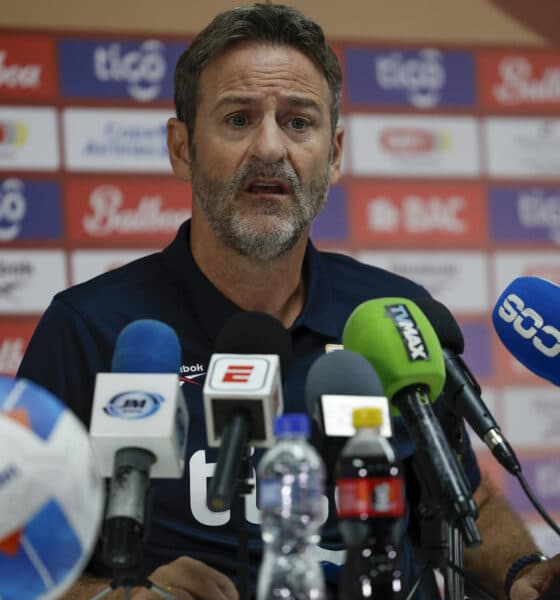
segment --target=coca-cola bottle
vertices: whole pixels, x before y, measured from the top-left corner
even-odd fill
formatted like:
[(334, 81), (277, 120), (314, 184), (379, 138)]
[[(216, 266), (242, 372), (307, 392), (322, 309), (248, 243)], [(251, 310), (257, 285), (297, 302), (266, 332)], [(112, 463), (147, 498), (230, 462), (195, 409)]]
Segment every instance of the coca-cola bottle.
[(376, 408), (355, 409), (353, 416), (353, 421), (356, 433), (345, 445), (335, 467), (335, 479), (338, 492), (338, 511), (339, 527), (347, 548), (346, 561), (342, 568), (339, 584), (339, 600), (359, 600), (363, 598), (385, 600), (394, 600), (402, 598), (402, 579), (399, 558), (399, 546), (405, 503), (404, 481), (401, 467), (396, 460), (393, 448), (389, 441), (381, 435), (382, 411)]

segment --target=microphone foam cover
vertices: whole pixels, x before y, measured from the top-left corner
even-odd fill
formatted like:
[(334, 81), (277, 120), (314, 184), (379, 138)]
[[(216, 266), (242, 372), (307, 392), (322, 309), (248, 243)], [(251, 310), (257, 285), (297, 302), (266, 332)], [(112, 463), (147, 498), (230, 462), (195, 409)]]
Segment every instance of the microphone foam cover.
[(289, 333), (279, 320), (266, 313), (255, 311), (240, 311), (227, 321), (218, 335), (215, 344), (214, 352), (228, 354), (271, 354), (279, 356), (282, 378), (286, 376), (290, 368), (292, 360), (292, 343)]
[(464, 338), (457, 322), (452, 314), (444, 304), (432, 298), (427, 297), (413, 300), (427, 317), (435, 331), (441, 346), (450, 350), (459, 355), (464, 352)]
[(383, 386), (374, 368), (363, 356), (350, 350), (344, 349), (325, 353), (315, 360), (308, 372), (305, 384), (305, 396), (308, 413), (314, 416), (319, 414), (319, 403), (321, 395), (384, 396)]
[[(357, 352), (366, 358), (373, 366), (381, 380), (386, 396), (391, 400), (397, 392), (404, 388), (421, 384), (428, 387), (431, 402), (435, 402), (441, 391), (445, 380), (445, 369), (442, 351), (436, 333), (427, 318), (414, 302), (408, 299), (392, 297), (366, 301), (358, 306), (351, 314), (345, 325), (343, 332), (343, 343), (345, 348)], [(399, 414), (396, 408), (392, 403), (393, 414)]]
[(512, 355), (532, 372), (556, 385), (560, 385), (560, 286), (547, 280), (536, 277), (519, 277), (509, 284), (498, 299), (492, 315), (494, 327), (501, 341)]
[(160, 321), (149, 319), (140, 319), (132, 322), (124, 327), (117, 338), (112, 359), (112, 372), (119, 373), (172, 373), (177, 374), (181, 365), (181, 349), (178, 337), (174, 329)]

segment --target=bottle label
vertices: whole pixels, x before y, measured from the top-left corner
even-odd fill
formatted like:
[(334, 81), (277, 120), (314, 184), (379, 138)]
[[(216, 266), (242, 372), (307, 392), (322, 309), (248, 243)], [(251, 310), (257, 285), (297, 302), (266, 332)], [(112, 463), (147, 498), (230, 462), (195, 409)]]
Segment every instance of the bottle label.
[(405, 496), (403, 479), (399, 477), (371, 477), (367, 478), (345, 478), (337, 480), (338, 498), (338, 518), (363, 517), (400, 517), (404, 515), (405, 505)]
[(303, 485), (296, 479), (287, 485), (280, 479), (273, 478), (260, 480), (258, 487), (258, 502), (259, 508), (275, 508), (283, 506), (286, 502), (295, 503), (303, 502), (315, 504), (320, 503), (323, 487), (322, 478), (312, 476), (307, 479), (306, 485)]

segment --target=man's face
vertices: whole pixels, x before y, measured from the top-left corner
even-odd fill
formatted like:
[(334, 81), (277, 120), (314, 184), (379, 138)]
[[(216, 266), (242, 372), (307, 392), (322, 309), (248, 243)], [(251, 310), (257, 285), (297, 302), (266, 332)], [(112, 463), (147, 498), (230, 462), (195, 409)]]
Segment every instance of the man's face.
[(194, 200), (213, 230), (224, 243), (244, 255), (264, 261), (274, 258), (291, 248), (308, 228), (325, 203), (329, 182), (337, 176), (342, 134), (338, 133), (333, 143), (330, 116), (330, 93), (325, 78), (306, 56), (291, 47), (250, 43), (233, 48), (207, 66), (200, 79), (201, 99), (197, 113), (190, 165)]

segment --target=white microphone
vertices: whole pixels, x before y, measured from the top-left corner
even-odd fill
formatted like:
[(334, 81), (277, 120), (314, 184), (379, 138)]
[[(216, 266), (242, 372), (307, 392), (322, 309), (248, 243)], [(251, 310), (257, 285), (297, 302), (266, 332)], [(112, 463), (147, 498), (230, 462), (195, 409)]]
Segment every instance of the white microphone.
[(180, 478), (184, 470), (188, 423), (188, 414), (178, 375), (181, 359), (180, 341), (173, 329), (163, 323), (153, 320), (137, 320), (126, 326), (117, 337), (112, 363), (112, 373), (97, 373), (90, 429), (90, 437), (99, 472), (104, 477), (112, 477), (105, 518), (104, 561), (115, 569), (130, 569), (138, 566), (141, 558), (146, 496), (150, 478)]
[(226, 323), (216, 341), (216, 352), (211, 359), (203, 391), (208, 446), (220, 447), (214, 473), (210, 483), (208, 498), (208, 508), (217, 512), (230, 509), (232, 503), (243, 456), (248, 446), (268, 447), (274, 444), (273, 418), (283, 412), (281, 372), (286, 373), (291, 355), (291, 340), (287, 331), (278, 320), (267, 314), (254, 311), (238, 313)]
[(275, 441), (272, 424), (275, 417), (283, 413), (283, 400), (280, 373), (280, 363), (278, 355), (265, 354), (253, 355), (225, 354), (212, 354), (203, 390), (206, 421), (207, 442), (210, 447), (220, 447), (224, 430), (229, 423), (232, 412), (244, 412), (250, 422), (249, 433), (246, 443), (256, 447), (271, 447)]

